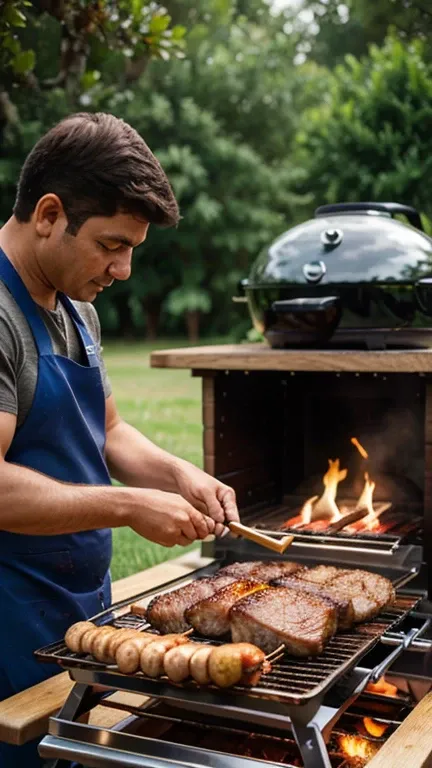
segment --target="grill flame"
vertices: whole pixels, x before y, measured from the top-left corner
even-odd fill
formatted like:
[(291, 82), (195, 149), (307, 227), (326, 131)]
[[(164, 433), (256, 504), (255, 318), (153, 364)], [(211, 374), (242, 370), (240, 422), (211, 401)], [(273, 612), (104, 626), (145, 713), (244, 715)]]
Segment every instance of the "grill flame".
[(379, 526), (379, 518), (374, 509), (373, 504), (373, 495), (376, 485), (374, 481), (370, 480), (368, 472), (364, 473), (365, 484), (363, 490), (359, 498), (355, 508), (357, 510), (367, 510), (368, 514), (362, 520), (362, 526), (371, 530)]
[(369, 682), (366, 687), (366, 692), (387, 696), (394, 697), (398, 697), (398, 690), (397, 686), (393, 684), (386, 681), (384, 677), (382, 677), (375, 683)]
[(339, 737), (338, 741), (340, 750), (348, 757), (355, 758), (353, 757), (369, 760), (378, 752), (380, 745), (376, 744), (356, 735), (347, 734)]
[(306, 524), (318, 519), (333, 522), (340, 519), (342, 515), (335, 501), (339, 482), (343, 481), (347, 475), (347, 469), (340, 469), (340, 459), (334, 460), (328, 459), (329, 468), (323, 478), (323, 483), (325, 487), (324, 492), (320, 498), (316, 496), (312, 497), (305, 502), (301, 511), (302, 521)]
[(388, 724), (379, 722), (370, 717), (363, 717), (363, 723), (364, 727), (369, 734), (375, 738), (379, 738), (383, 736), (389, 726)]

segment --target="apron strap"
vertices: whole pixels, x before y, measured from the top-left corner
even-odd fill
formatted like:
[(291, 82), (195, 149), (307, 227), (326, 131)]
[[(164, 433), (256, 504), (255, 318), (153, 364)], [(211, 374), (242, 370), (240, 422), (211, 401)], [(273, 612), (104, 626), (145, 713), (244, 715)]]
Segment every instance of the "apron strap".
[(1, 248), (0, 249), (0, 279), (4, 282), (26, 318), (32, 332), (37, 350), (40, 356), (52, 355), (53, 351), (50, 336), (38, 311), (37, 305), (32, 298), (20, 276)]
[(69, 314), (74, 322), (78, 334), (80, 338), (81, 342), (87, 361), (88, 367), (95, 367), (100, 365), (99, 359), (97, 353), (97, 347), (88, 331), (86, 326), (79, 313), (73, 303), (65, 294), (58, 292), (58, 296), (66, 310)]

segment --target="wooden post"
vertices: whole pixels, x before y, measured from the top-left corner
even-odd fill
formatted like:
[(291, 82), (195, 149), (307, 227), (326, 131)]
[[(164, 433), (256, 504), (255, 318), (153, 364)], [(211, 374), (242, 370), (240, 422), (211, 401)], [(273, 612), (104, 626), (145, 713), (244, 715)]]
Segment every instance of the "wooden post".
[(206, 373), (202, 379), (202, 409), (203, 431), (203, 446), (204, 470), (211, 475), (215, 475), (215, 387), (214, 374), (210, 373)]

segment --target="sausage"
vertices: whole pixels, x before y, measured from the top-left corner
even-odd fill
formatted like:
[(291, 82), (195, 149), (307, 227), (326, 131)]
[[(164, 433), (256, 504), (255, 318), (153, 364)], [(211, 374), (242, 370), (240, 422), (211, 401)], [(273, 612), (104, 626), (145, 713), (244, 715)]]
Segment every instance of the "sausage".
[(83, 634), (81, 640), (81, 644), (80, 649), (82, 653), (91, 654), (93, 653), (93, 643), (98, 635), (106, 633), (111, 633), (113, 627), (105, 626), (97, 626), (90, 629)]
[(107, 649), (107, 654), (110, 658), (111, 663), (115, 661), (115, 656), (117, 649), (126, 639), (134, 637), (140, 634), (139, 630), (135, 629), (125, 628), (119, 628), (115, 634), (109, 636), (108, 644)]
[(98, 661), (105, 663), (109, 663), (111, 659), (108, 653), (108, 645), (112, 636), (116, 634), (119, 630), (112, 626), (106, 628), (112, 631), (101, 632), (97, 634), (91, 644), (92, 654)]
[(250, 643), (233, 643), (231, 644), (225, 644), (214, 649), (209, 658), (208, 667), (209, 674), (211, 681), (220, 687), (229, 687), (238, 683), (250, 685), (256, 684), (262, 673), (265, 660), (265, 655), (262, 650)]
[(240, 682), (241, 684), (254, 685), (258, 682), (263, 672), (269, 672), (271, 668), (270, 664), (266, 659), (264, 651), (251, 643), (241, 642), (236, 644), (240, 652), (242, 661), (243, 673)]
[(72, 652), (79, 653), (81, 649), (81, 640), (84, 634), (91, 629), (95, 628), (94, 624), (88, 621), (80, 621), (70, 626), (65, 635), (65, 642), (67, 646)]
[(158, 640), (158, 636), (147, 632), (139, 632), (135, 636), (124, 639), (122, 643), (117, 647), (115, 655), (115, 660), (120, 671), (125, 674), (131, 674), (136, 672), (140, 666), (140, 653), (146, 646)]
[(208, 662), (208, 670), (211, 681), (218, 686), (223, 688), (232, 686), (239, 682), (243, 673), (242, 659), (240, 650), (235, 646), (238, 644), (225, 644), (213, 649)]
[(175, 646), (166, 652), (163, 658), (163, 668), (165, 673), (172, 682), (181, 682), (190, 676), (190, 660), (201, 645), (197, 643), (191, 642), (181, 645)]
[(205, 644), (201, 644), (195, 652), (190, 660), (189, 666), (191, 675), (196, 682), (202, 685), (207, 684), (211, 682), (208, 669), (208, 663), (210, 655), (214, 649), (214, 646)]
[(188, 638), (180, 634), (169, 634), (159, 638), (141, 651), (140, 658), (140, 667), (143, 672), (150, 677), (158, 677), (163, 674), (163, 662), (165, 653), (171, 648), (177, 645), (185, 644), (189, 642)]

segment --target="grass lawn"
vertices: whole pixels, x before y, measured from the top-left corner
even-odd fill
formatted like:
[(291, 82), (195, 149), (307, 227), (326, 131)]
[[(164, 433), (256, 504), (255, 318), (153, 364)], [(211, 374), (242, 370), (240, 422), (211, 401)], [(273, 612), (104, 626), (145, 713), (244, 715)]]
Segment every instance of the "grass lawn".
[[(118, 409), (122, 417), (141, 431), (150, 439), (163, 448), (202, 467), (201, 379), (192, 377), (189, 370), (151, 369), (149, 359), (150, 352), (156, 349), (186, 346), (186, 342), (166, 341), (152, 345), (141, 343), (105, 343), (103, 352)], [(167, 548), (148, 542), (128, 528), (114, 530), (114, 553), (112, 567), (113, 579), (124, 577), (150, 566), (177, 556), (187, 550), (182, 547)]]

